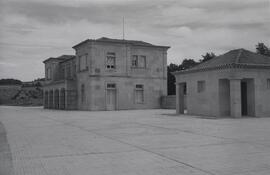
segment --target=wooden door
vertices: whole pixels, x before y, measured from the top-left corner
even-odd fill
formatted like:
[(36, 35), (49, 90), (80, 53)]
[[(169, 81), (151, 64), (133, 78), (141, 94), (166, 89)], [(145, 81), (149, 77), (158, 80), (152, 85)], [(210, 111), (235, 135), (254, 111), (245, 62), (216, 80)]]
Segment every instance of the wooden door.
[(106, 109), (109, 110), (116, 110), (116, 90), (114, 89), (107, 89), (106, 98)]

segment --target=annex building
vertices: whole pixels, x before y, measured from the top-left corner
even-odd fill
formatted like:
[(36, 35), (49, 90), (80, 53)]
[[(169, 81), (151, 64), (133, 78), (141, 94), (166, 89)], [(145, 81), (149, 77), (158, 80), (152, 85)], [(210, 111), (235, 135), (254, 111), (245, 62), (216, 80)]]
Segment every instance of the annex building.
[[(270, 117), (270, 59), (269, 57), (257, 54), (244, 49), (238, 49), (227, 52), (223, 55), (214, 58), (187, 70), (175, 72), (176, 82), (176, 107), (177, 113), (183, 113), (187, 110), (187, 114), (213, 116), (217, 117), (222, 116), (240, 117), (245, 116)], [(186, 110), (185, 107), (184, 102), (186, 102)]]
[(49, 58), (44, 61), (45, 67), (45, 75), (46, 81), (44, 87), (44, 108), (61, 109), (96, 110), (110, 110), (133, 109), (139, 109), (160, 108), (160, 97), (167, 94), (167, 54), (168, 46), (158, 46), (143, 41), (125, 40), (112, 39), (104, 37), (96, 40), (88, 39), (74, 46), (76, 55), (64, 55), (54, 58)]

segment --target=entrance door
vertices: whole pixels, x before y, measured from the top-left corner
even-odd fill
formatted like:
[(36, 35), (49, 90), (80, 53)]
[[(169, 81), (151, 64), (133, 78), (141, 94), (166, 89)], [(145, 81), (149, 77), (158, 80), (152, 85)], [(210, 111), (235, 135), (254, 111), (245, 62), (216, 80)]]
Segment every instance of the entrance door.
[(106, 109), (109, 110), (116, 110), (116, 89), (115, 84), (107, 84), (106, 97)]
[(248, 115), (247, 104), (248, 106), (247, 99), (247, 82), (241, 82), (241, 101), (242, 115)]

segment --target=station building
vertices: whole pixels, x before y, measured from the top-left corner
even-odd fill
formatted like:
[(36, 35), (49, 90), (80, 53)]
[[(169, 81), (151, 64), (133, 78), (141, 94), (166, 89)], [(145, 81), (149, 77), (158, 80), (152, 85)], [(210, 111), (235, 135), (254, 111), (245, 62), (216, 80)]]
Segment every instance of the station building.
[(167, 95), (167, 54), (168, 46), (161, 46), (155, 45), (142, 41), (112, 39), (103, 37), (95, 40), (88, 39), (72, 47), (76, 53), (75, 55), (64, 55), (53, 58), (49, 58), (44, 61), (45, 67), (45, 75), (46, 81), (44, 87), (44, 108), (79, 110), (111, 110), (134, 109), (149, 109), (160, 108), (161, 102), (161, 96)]

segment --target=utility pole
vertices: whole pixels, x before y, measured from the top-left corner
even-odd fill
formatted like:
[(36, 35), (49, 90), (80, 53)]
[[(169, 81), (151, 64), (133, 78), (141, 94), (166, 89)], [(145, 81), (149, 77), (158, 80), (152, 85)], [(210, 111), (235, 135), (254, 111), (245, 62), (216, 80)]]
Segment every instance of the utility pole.
[(124, 15), (123, 17), (123, 22), (122, 20), (123, 26), (122, 25), (123, 29), (122, 27), (123, 31), (122, 29), (123, 34), (122, 32), (123, 36), (123, 41), (125, 38), (125, 24)]

